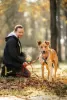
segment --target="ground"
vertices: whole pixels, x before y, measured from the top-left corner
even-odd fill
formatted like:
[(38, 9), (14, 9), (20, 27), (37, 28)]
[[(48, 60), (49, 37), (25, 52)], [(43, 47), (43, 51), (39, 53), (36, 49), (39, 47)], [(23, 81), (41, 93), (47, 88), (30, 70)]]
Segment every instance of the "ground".
[[(67, 100), (67, 65), (65, 64), (60, 64), (57, 72), (57, 80), (52, 82), (49, 82), (46, 80), (42, 81), (41, 74), (41, 65), (39, 64), (34, 64), (32, 65), (33, 67), (33, 72), (31, 76), (31, 78), (22, 78), (24, 77), (19, 78), (15, 78), (11, 77), (7, 78), (2, 78), (1, 76), (0, 81), (0, 100), (9, 100), (10, 97), (10, 100)], [(47, 72), (47, 71), (45, 68), (45, 76), (47, 80)], [(32, 71), (32, 70), (30, 66), (27, 67), (30, 69), (31, 73)]]

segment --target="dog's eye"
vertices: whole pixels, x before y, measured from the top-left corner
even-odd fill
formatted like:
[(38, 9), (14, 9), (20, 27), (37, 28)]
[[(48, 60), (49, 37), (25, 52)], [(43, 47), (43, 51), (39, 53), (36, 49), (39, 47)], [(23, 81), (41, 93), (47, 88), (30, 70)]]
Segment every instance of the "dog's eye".
[(41, 48), (43, 48), (42, 45)]
[(47, 48), (47, 46), (43, 46), (46, 48)]

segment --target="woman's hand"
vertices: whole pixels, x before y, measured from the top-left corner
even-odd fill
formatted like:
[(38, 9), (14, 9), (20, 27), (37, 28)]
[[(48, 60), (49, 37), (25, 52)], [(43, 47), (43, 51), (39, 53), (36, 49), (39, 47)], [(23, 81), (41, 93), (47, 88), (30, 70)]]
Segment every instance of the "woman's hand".
[(23, 64), (24, 67), (28, 66), (28, 64), (29, 63), (25, 62)]

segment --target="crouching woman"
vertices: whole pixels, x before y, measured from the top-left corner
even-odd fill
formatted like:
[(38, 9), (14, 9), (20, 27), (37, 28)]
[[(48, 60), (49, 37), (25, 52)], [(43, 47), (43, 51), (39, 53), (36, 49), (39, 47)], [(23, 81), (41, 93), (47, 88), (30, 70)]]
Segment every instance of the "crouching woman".
[(19, 76), (30, 77), (31, 73), (30, 72), (26, 67), (28, 64), (26, 61), (26, 57), (24, 53), (23, 54), (21, 44), (19, 38), (23, 37), (24, 33), (24, 27), (23, 29), (22, 25), (16, 25), (14, 29), (14, 31), (9, 34), (8, 35), (5, 39), (6, 43), (4, 50), (3, 59), (4, 66), (2, 68), (1, 76)]

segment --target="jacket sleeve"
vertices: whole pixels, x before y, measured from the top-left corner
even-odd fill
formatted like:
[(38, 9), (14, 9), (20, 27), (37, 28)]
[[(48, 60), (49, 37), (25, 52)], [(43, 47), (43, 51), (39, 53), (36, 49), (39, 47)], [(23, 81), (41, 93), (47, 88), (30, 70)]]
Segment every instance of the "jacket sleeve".
[(16, 40), (12, 39), (10, 40), (9, 41), (8, 46), (8, 50), (9, 54), (12, 58), (13, 59), (18, 62), (22, 64), (24, 61), (25, 63), (25, 57), (24, 56), (20, 57), (22, 56), (18, 55), (16, 48)]

